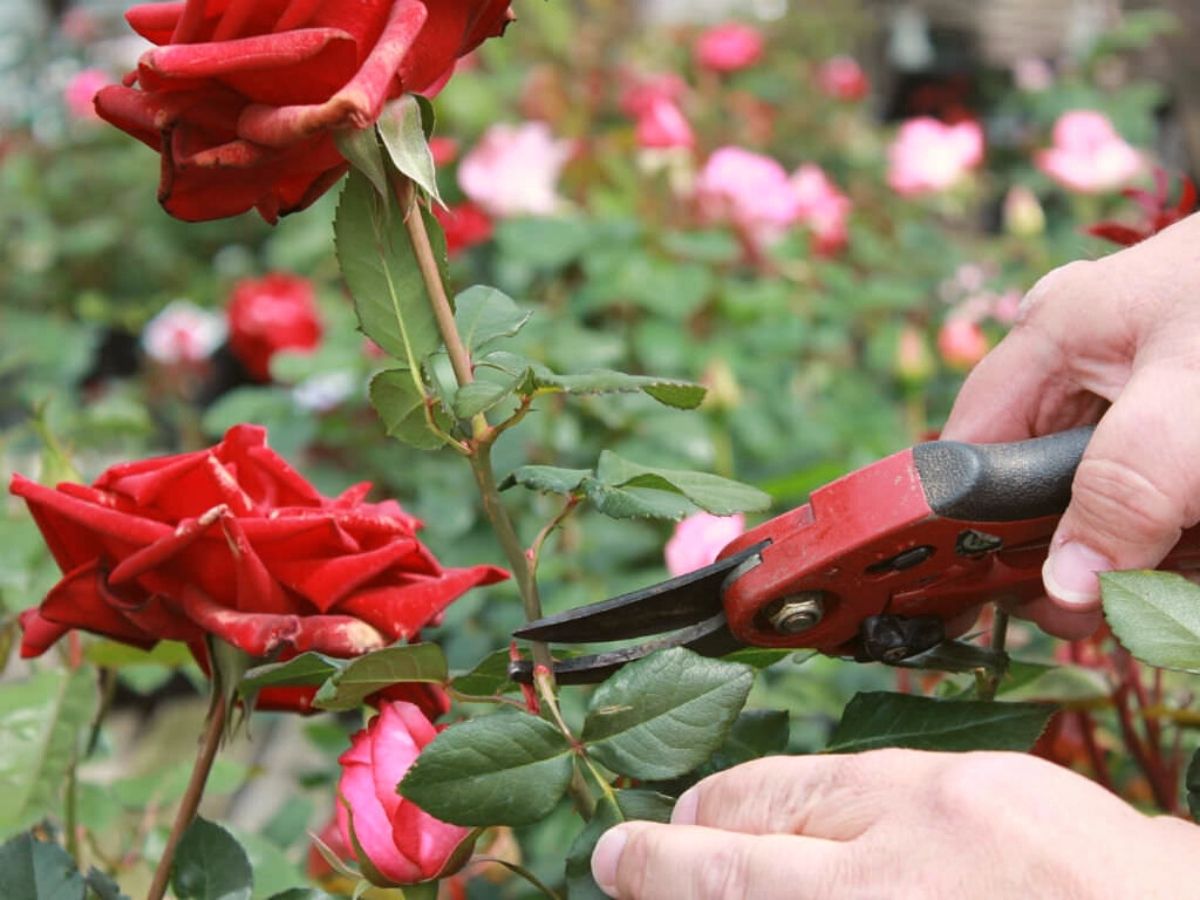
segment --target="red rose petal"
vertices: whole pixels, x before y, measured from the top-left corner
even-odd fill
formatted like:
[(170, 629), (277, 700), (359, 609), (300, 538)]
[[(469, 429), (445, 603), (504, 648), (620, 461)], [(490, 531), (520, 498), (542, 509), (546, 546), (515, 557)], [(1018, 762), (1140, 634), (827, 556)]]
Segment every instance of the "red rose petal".
[(33, 658), (43, 654), (71, 629), (45, 619), (37, 609), (28, 609), (19, 614), (18, 619), (22, 632), (22, 641), (20, 651), (21, 658)]
[(115, 640), (148, 649), (158, 642), (159, 637), (140, 628), (110, 603), (101, 588), (105, 575), (95, 562), (80, 567), (65, 575), (47, 595), (39, 610), (41, 617), (66, 629), (77, 628), (109, 637)]
[(158, 45), (168, 43), (178, 24), (184, 8), (184, 2), (167, 2), (165, 3), (147, 3), (132, 7), (125, 14), (126, 20), (137, 34)]
[(397, 539), (379, 548), (358, 554), (320, 559), (301, 559), (290, 562), (278, 562), (273, 567), (276, 576), (291, 588), (310, 600), (322, 613), (327, 612), (350, 593), (413, 554), (419, 548), (416, 539)]
[(471, 568), (448, 569), (439, 577), (406, 576), (408, 583), (397, 586), (378, 587), (357, 592), (337, 605), (338, 612), (355, 616), (370, 624), (393, 641), (412, 637), (425, 627), (453, 601), (472, 588), (502, 581), (510, 577), (504, 570), (489, 566), (479, 566)]

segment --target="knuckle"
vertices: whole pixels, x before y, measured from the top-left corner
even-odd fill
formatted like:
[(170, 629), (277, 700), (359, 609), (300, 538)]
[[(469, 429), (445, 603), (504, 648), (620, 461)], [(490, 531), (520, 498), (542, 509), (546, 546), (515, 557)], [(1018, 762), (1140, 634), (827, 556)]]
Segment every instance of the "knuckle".
[(955, 757), (940, 773), (931, 787), (931, 799), (934, 810), (944, 823), (962, 825), (992, 816), (988, 798), (1010, 795), (1015, 783), (1019, 783), (1022, 757), (1017, 754), (975, 752)]
[(1156, 542), (1165, 534), (1178, 530), (1185, 515), (1178, 499), (1131, 463), (1116, 458), (1085, 458), (1079, 465), (1072, 487), (1072, 507), (1086, 522), (1089, 527), (1104, 537), (1126, 542), (1131, 539), (1149, 539)]
[(1042, 276), (1025, 295), (1020, 304), (1016, 325), (1020, 327), (1041, 319), (1047, 315), (1049, 310), (1065, 303), (1085, 302), (1086, 288), (1094, 279), (1096, 262), (1089, 260), (1077, 260), (1054, 269)]

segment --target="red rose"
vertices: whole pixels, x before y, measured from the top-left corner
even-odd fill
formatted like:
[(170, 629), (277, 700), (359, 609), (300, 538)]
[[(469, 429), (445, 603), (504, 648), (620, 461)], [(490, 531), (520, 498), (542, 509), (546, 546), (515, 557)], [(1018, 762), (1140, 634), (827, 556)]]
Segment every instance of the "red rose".
[(305, 278), (275, 272), (260, 279), (245, 279), (235, 284), (227, 310), (230, 349), (254, 380), (270, 381), (270, 360), (278, 351), (286, 349), (312, 349), (320, 342), (322, 330), (312, 284)]
[[(337, 819), (345, 847), (360, 846), (375, 869), (394, 884), (408, 884), (427, 881), (439, 875), (472, 829), (443, 823), (398, 794), (396, 788), (424, 748), (436, 738), (437, 730), (411, 703), (384, 703), (378, 716), (353, 736), (351, 748), (338, 759), (343, 768), (337, 791), (344, 802), (338, 804)], [(352, 816), (354, 833), (349, 833)]]
[(477, 204), (469, 201), (447, 208), (435, 204), (433, 212), (444, 232), (448, 256), (454, 257), (468, 249), (491, 239), (494, 232), (494, 223), (488, 214)]
[(233, 216), (255, 207), (267, 221), (308, 206), (342, 176), (347, 166), (334, 144), (335, 130), (369, 127), (378, 117), (385, 102), (403, 94), (435, 91), (451, 74), (455, 61), (488, 38), (500, 34), (511, 17), (510, 0), (251, 0), (188, 0), (137, 5), (126, 14), (132, 28), (159, 47), (146, 52), (122, 85), (101, 90), (96, 102), (99, 115), (163, 154), (159, 200), (172, 216), (193, 221)]
[[(242, 424), (231, 429), (219, 445), (206, 450), (115, 465), (103, 473), (91, 487), (66, 482), (53, 490), (14, 474), (10, 490), (25, 500), (64, 576), (38, 607), (21, 615), (23, 657), (40, 655), (67, 632), (77, 628), (147, 649), (163, 639), (187, 642), (202, 665), (207, 665), (204, 638), (211, 633), (257, 658), (277, 653), (281, 659), (310, 650), (346, 659), (413, 636), (437, 620), (445, 607), (471, 587), (503, 580), (507, 573), (489, 566), (445, 570), (415, 535), (420, 523), (393, 501), (364, 503), (369, 484), (355, 485), (336, 498), (324, 497), (267, 446), (265, 429)], [(306, 710), (313, 690), (284, 690), (262, 697), (266, 705)]]

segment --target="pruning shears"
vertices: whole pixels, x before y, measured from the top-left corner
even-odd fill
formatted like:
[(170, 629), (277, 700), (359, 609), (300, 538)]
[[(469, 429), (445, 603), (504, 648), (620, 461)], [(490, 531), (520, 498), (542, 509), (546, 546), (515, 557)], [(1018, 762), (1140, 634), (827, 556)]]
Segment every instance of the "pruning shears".
[[(811, 649), (825, 654), (895, 664), (929, 653), (970, 627), (968, 612), (988, 601), (1026, 602), (1042, 595), (1041, 570), (1055, 526), (1070, 501), (1072, 480), (1094, 429), (1086, 427), (1020, 442), (984, 445), (940, 440), (916, 445), (855, 471), (813, 492), (809, 502), (762, 524), (728, 544), (711, 566), (628, 594), (534, 621), (513, 633), (519, 638), (569, 644), (618, 641), (654, 636), (648, 643), (556, 661), (556, 678), (563, 683), (590, 683), (602, 680), (622, 665), (662, 648), (682, 646), (707, 656), (722, 656), (746, 647)], [(1200, 568), (1200, 530), (1188, 530), (1161, 566), (1177, 570)], [(526, 684), (533, 676), (530, 662), (513, 662), (509, 677)]]

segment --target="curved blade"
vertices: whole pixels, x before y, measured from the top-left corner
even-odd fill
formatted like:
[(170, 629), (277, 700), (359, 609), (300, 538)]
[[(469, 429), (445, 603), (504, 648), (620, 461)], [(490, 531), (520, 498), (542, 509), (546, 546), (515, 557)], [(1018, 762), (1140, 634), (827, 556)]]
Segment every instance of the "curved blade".
[(548, 642), (569, 643), (603, 642), (665, 633), (706, 621), (723, 612), (722, 587), (730, 572), (760, 553), (768, 542), (763, 542), (704, 568), (616, 598), (598, 602), (529, 623), (513, 632), (515, 637)]
[[(706, 656), (719, 657), (735, 651), (746, 646), (728, 631), (724, 613), (720, 612), (708, 619), (661, 639), (614, 651), (562, 660), (555, 663), (555, 678), (561, 684), (587, 684), (602, 681), (622, 666), (660, 649), (682, 646)], [(516, 683), (532, 684), (533, 663), (527, 659), (510, 663), (508, 677)]]

